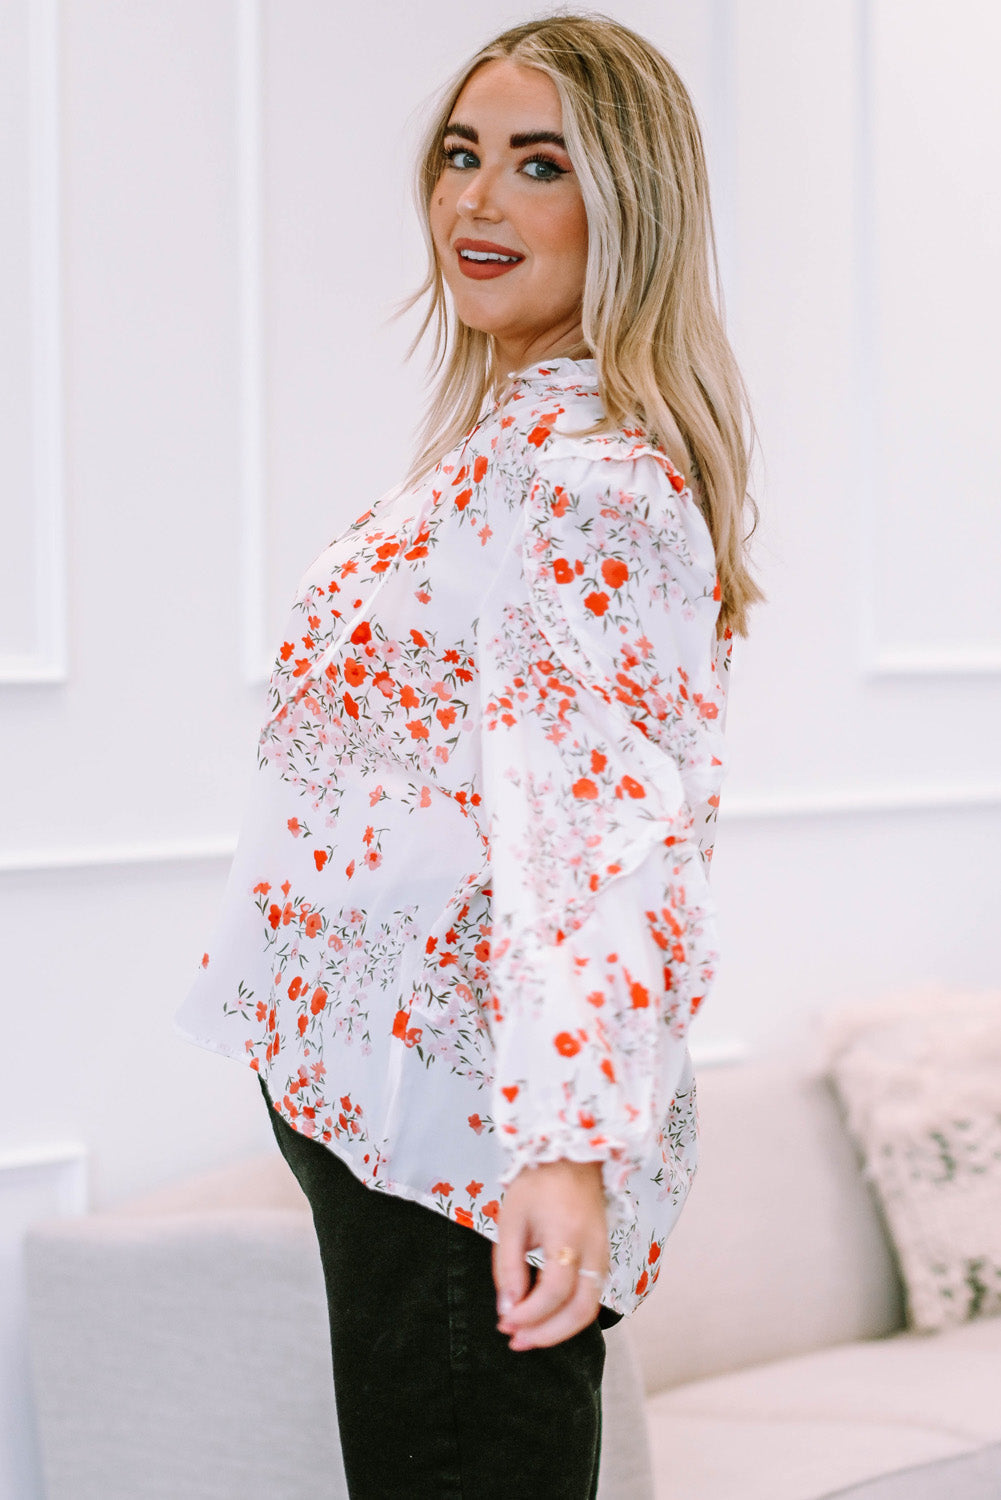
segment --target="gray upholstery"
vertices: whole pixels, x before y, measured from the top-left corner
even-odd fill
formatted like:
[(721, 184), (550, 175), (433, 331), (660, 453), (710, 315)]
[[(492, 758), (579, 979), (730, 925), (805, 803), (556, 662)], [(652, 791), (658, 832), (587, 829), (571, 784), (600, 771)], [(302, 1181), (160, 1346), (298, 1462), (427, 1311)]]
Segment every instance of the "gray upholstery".
[[(291, 1500), (340, 1500), (347, 1495), (337, 1441), (322, 1274), (307, 1206), (284, 1162), (277, 1155), (146, 1197), (118, 1212), (42, 1226), (31, 1234), (27, 1253), (34, 1379), (48, 1500)], [(624, 1323), (607, 1331), (600, 1500), (651, 1500), (653, 1492), (644, 1418), (642, 1376)]]
[(997, 1500), (1001, 1493), (1001, 1443), (959, 1457), (905, 1470), (829, 1496), (825, 1500)]

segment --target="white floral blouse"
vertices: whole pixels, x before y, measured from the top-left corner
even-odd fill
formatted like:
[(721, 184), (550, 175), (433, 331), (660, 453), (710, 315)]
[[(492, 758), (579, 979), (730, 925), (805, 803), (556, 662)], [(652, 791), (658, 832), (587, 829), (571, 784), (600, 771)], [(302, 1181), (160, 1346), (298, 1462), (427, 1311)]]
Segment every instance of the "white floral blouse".
[(287, 1123), (337, 1154), (366, 1186), (417, 1201), (495, 1240), (503, 1191), (524, 1166), (562, 1158), (601, 1162), (609, 1222), (610, 1269), (601, 1302), (623, 1315), (635, 1310), (657, 1279), (665, 1240), (684, 1204), (698, 1160), (695, 1083), (686, 1039), (690, 1020), (711, 987), (717, 963), (715, 917), (707, 881), (723, 760), (721, 741), (731, 640), (716, 637), (719, 591), (709, 529), (683, 478), (639, 430), (579, 436), (601, 413), (595, 362), (562, 358), (529, 370), (423, 483), (385, 495), (326, 549), (302, 578), (272, 673), (257, 774), (214, 938), (176, 1022), (184, 1036), (256, 1068)]

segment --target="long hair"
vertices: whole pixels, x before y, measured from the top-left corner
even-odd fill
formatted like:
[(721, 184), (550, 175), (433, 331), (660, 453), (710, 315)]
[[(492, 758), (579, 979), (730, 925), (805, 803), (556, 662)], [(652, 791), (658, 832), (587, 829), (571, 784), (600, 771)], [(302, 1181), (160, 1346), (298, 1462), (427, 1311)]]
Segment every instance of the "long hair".
[[(676, 70), (650, 42), (610, 18), (596, 15), (561, 15), (512, 27), (482, 48), (446, 85), (428, 126), (418, 160), (416, 199), (429, 254), (427, 277), (404, 308), (428, 299), (425, 315), (410, 353), (431, 330), (433, 386), (409, 479), (423, 477), (476, 423), (495, 374), (491, 338), (451, 315), (429, 225), (432, 196), (444, 166), (443, 137), (457, 98), (474, 71), (490, 60), (507, 59), (547, 74), (559, 92), (567, 150), (581, 187), (587, 217), (589, 247), (582, 313), (583, 349), (595, 358), (605, 418), (592, 431), (611, 430), (636, 422), (659, 447), (687, 453), (695, 492), (713, 538), (721, 593), (719, 629), (746, 635), (748, 607), (764, 597), (746, 565), (746, 545), (759, 513), (747, 490), (754, 426), (745, 385), (724, 329), (721, 291), (703, 145), (692, 101)], [(745, 507), (752, 525), (744, 532)]]

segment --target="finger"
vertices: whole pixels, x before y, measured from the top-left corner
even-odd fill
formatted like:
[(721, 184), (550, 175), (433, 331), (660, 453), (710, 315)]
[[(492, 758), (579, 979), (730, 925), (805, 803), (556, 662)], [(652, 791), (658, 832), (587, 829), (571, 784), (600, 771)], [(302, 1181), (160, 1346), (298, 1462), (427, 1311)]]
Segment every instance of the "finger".
[(575, 1295), (580, 1279), (575, 1265), (565, 1266), (555, 1261), (551, 1255), (547, 1255), (546, 1264), (542, 1267), (532, 1291), (516, 1304), (503, 1320), (505, 1330), (533, 1325), (549, 1317)]
[(594, 1283), (588, 1278), (583, 1278), (579, 1287), (572, 1297), (548, 1318), (541, 1322), (519, 1330), (509, 1339), (509, 1347), (515, 1351), (539, 1347), (550, 1347), (572, 1337), (595, 1321), (601, 1304)]
[(528, 1248), (528, 1226), (526, 1216), (518, 1211), (517, 1202), (504, 1202), (498, 1220), (498, 1234), (492, 1248), (492, 1269), (497, 1298), (498, 1314), (503, 1317), (508, 1305), (512, 1307), (525, 1297), (530, 1285), (530, 1274), (525, 1255)]

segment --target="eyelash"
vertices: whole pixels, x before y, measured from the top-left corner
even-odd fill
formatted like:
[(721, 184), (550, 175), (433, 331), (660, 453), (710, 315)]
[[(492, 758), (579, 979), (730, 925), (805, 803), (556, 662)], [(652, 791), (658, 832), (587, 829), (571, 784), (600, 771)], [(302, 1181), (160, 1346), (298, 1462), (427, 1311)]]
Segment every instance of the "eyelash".
[[(535, 176), (532, 180), (538, 181), (554, 181), (558, 176), (566, 175), (566, 169), (551, 157), (541, 152), (537, 152), (521, 163), (522, 168), (531, 163), (541, 163), (552, 169), (556, 176), (549, 178)], [(461, 154), (473, 154), (467, 146), (453, 146), (444, 149), (444, 156), (447, 163), (451, 166), (455, 167), (455, 157)]]

